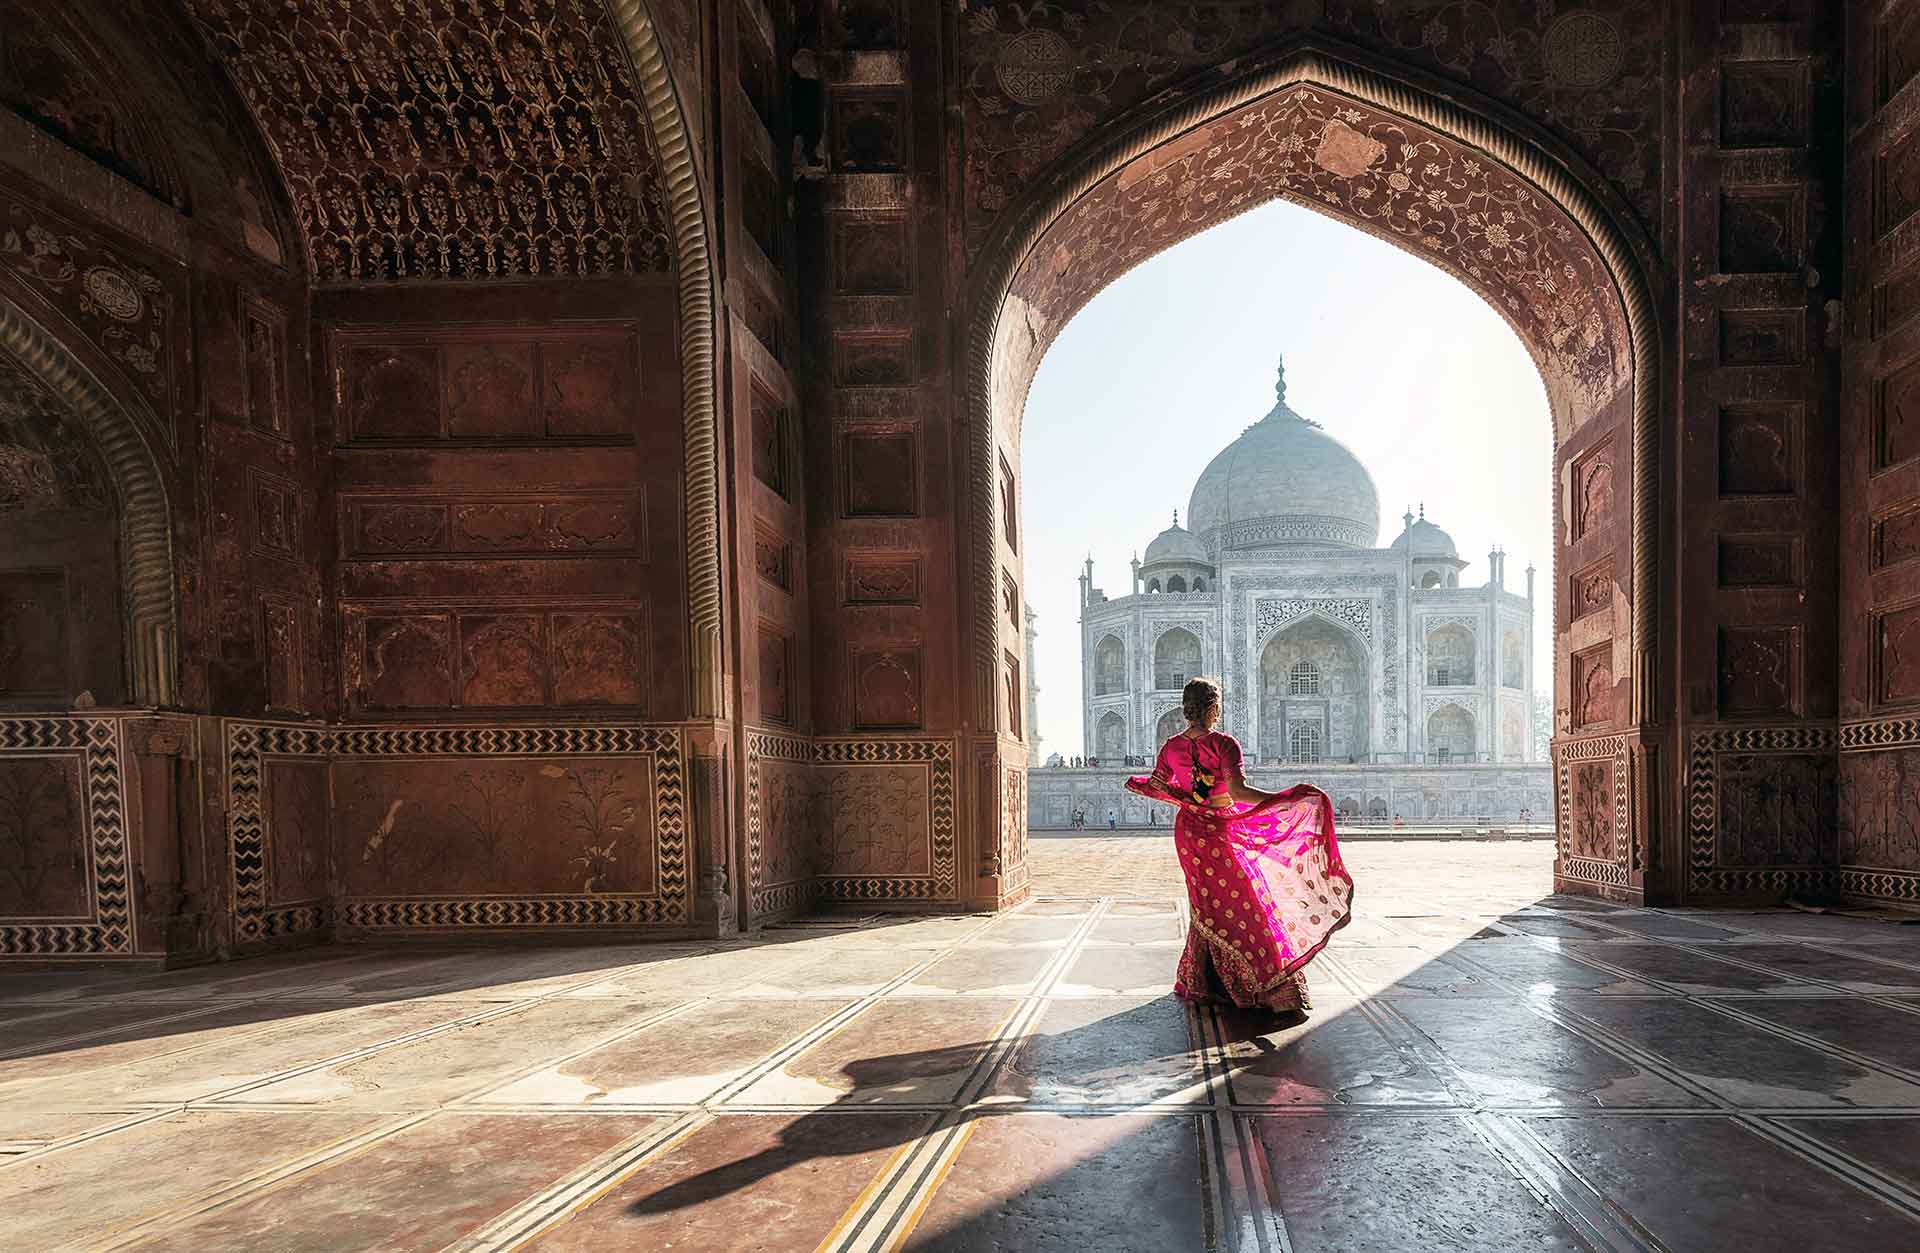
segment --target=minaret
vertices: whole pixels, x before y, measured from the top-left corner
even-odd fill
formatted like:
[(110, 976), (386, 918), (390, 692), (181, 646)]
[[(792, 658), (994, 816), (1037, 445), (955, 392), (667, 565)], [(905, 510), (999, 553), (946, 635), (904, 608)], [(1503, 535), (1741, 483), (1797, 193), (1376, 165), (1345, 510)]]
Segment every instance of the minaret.
[(1137, 551), (1133, 555), (1131, 562), (1132, 574), (1132, 582), (1131, 591), (1133, 595), (1138, 595), (1140, 591), (1140, 568), (1142, 564)]
[(1530, 606), (1533, 604), (1535, 592), (1534, 587), (1536, 570), (1531, 561), (1525, 569), (1526, 583), (1526, 597)]
[(1090, 603), (1090, 595), (1093, 563), (1089, 554), (1085, 560), (1082, 574), (1079, 578), (1080, 594), (1080, 604), (1083, 609)]
[(1037, 637), (1036, 621), (1038, 615), (1028, 604), (1024, 610), (1026, 669), (1026, 726), (1028, 746), (1028, 765), (1037, 768), (1041, 763), (1041, 740), (1038, 717), (1037, 659), (1035, 642)]

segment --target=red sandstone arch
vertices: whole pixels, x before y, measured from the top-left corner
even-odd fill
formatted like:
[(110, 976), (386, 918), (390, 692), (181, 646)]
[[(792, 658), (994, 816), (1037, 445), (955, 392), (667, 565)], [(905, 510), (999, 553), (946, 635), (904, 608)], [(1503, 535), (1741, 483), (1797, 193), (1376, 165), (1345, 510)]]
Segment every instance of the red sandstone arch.
[[(1611, 857), (1572, 857), (1564, 842), (1557, 880), (1574, 889), (1636, 896), (1643, 888), (1647, 831), (1628, 832), (1636, 733), (1654, 710), (1656, 505), (1659, 478), (1656, 412), (1657, 337), (1640, 248), (1577, 158), (1498, 106), (1324, 41), (1303, 39), (1214, 91), (1146, 108), (1103, 129), (1002, 219), (976, 270), (968, 351), (970, 561), (975, 758), (998, 751), (1006, 770), (1017, 769), (1025, 754), (992, 748), (1013, 733), (993, 698), (1000, 658), (1013, 652), (994, 602), (1004, 569), (1019, 579), (1019, 557), (997, 528), (995, 465), (1016, 464), (1027, 389), (1040, 360), (1066, 322), (1106, 285), (1151, 255), (1247, 209), (1280, 197), (1310, 207), (1427, 258), (1483, 296), (1513, 327), (1541, 369), (1554, 422), (1557, 758), (1605, 770), (1605, 787), (1585, 794), (1621, 836)], [(1606, 663), (1619, 692), (1599, 717), (1583, 721), (1571, 696), (1578, 653)], [(1558, 580), (1576, 573), (1609, 589), (1605, 620), (1562, 621)], [(984, 788), (975, 825), (985, 849), (1007, 818)], [(1571, 813), (1564, 779), (1559, 788), (1563, 830)]]

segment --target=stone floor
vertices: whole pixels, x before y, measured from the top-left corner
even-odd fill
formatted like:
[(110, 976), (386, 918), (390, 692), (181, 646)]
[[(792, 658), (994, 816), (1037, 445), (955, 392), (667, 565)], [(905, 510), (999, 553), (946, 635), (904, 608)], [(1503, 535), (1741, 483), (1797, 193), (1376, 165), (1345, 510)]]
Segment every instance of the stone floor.
[(1181, 929), (1176, 869), (1165, 836), (1036, 839), (1036, 900), (1010, 915), (785, 927), (735, 944), (504, 950), (343, 947), (162, 975), (0, 973), (0, 1247), (243, 1249), (469, 1248), (1110, 1250), (1895, 1249), (1920, 1247), (1920, 928), (1780, 911), (1705, 915), (1617, 909), (1544, 894), (1551, 849), (1546, 843), (1355, 843), (1358, 917), (1314, 967), (1317, 1008), (1305, 1023), (1187, 1011), (1167, 994)]

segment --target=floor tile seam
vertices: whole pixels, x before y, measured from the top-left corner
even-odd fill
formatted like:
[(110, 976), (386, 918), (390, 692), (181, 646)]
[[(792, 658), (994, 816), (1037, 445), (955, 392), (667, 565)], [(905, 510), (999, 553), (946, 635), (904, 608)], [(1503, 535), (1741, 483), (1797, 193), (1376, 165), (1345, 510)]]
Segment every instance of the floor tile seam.
[(1044, 966), (1029, 986), (1020, 1004), (988, 1040), (988, 1044), (975, 1068), (957, 1094), (955, 1104), (963, 1109), (974, 1104), (997, 1076), (1001, 1068), (1017, 1049), (1017, 1041), (1024, 1038), (1049, 1001), (1049, 992), (1057, 984), (1079, 952), (1081, 943), (1110, 908), (1113, 898), (1105, 895), (1096, 902), (1094, 909), (1078, 927), (1057, 956)]
[[(1222, 1168), (1227, 1164), (1225, 1130), (1231, 1128), (1239, 1153), (1241, 1170), (1247, 1178), (1246, 1223), (1234, 1243), (1240, 1253), (1293, 1253), (1293, 1244), (1285, 1217), (1284, 1206), (1277, 1191), (1263, 1139), (1249, 1122), (1223, 1107), (1215, 1110), (1208, 1122), (1221, 1140)], [(1224, 1209), (1220, 1229), (1224, 1235)]]
[(280, 1082), (369, 1057), (379, 1053), (508, 1015), (525, 1007), (523, 1003), (510, 1002), (363, 1046), (254, 1079), (192, 1099), (184, 1103), (188, 1108), (197, 1108)]
[(1700, 998), (1687, 998), (1702, 1009), (1740, 1022), (1763, 1032), (1815, 1050), (1831, 1057), (1889, 1075), (1920, 1087), (1920, 1071), (1881, 1060), (1784, 1025), (1742, 1011), (1725, 1004)]
[(1906, 961), (1883, 957), (1868, 951), (1876, 945), (1872, 943), (1850, 946), (1831, 941), (1808, 940), (1800, 942), (1803, 946), (1838, 956), (1851, 957), (1915, 973), (1920, 973), (1920, 961)]
[(108, 1236), (85, 1247), (98, 1253), (131, 1247), (166, 1231), (176, 1229), (206, 1214), (228, 1207), (272, 1189), (275, 1184), (320, 1166), (351, 1157), (368, 1147), (424, 1120), (431, 1114), (415, 1112), (384, 1120), (369, 1127), (198, 1194), (193, 1197), (121, 1225)]
[[(1566, 958), (1636, 982), (1648, 984), (1676, 996), (1690, 999), (1714, 993), (1699, 993), (1691, 986), (1677, 983), (1634, 972), (1631, 968), (1609, 962), (1604, 958), (1581, 953), (1562, 953)], [(1855, 996), (1860, 995), (1840, 986), (1801, 978), (1749, 963), (1734, 961), (1728, 963), (1737, 967), (1779, 978), (1808, 987), (1818, 988), (1828, 995)], [(1668, 945), (1678, 951), (1711, 957), (1712, 954), (1697, 954), (1694, 949), (1679, 945)], [(1762, 992), (1754, 995), (1770, 995)]]
[(443, 1253), (477, 1253), (481, 1250), (506, 1250), (522, 1247), (541, 1235), (571, 1220), (651, 1161), (673, 1150), (712, 1120), (697, 1110), (676, 1117), (665, 1125), (642, 1129), (493, 1216), (469, 1233), (444, 1246)]
[(163, 1108), (142, 1109), (127, 1111), (127, 1116), (117, 1121), (89, 1127), (68, 1136), (56, 1139), (19, 1153), (0, 1158), (0, 1172), (25, 1162), (37, 1161), (129, 1129), (184, 1112), (183, 1106), (173, 1105)]
[[(1454, 959), (1453, 963), (1490, 980), (1498, 986), (1509, 989), (1514, 996), (1524, 998), (1534, 995), (1518, 979), (1469, 954), (1450, 949), (1446, 955)], [(1677, 989), (1670, 989), (1657, 982), (1627, 975), (1618, 969), (1587, 961), (1574, 955), (1557, 953), (1560, 957), (1601, 973), (1613, 974), (1637, 983), (1646, 983), (1655, 988), (1658, 995), (1645, 997), (1641, 999), (1666, 999), (1683, 994)], [(1635, 994), (1608, 994), (1614, 996), (1627, 997)]]
[(1893, 1207), (1920, 1223), (1920, 1193), (1903, 1181), (1873, 1167), (1852, 1155), (1828, 1145), (1797, 1129), (1784, 1126), (1774, 1119), (1741, 1116), (1734, 1120), (1746, 1129)]
[(670, 1004), (591, 1039), (558, 1055), (548, 1054), (525, 1066), (509, 1072), (505, 1078), (491, 1080), (440, 1103), (441, 1108), (452, 1109), (463, 1108), (490, 1093), (504, 1089), (531, 1076), (555, 1068), (597, 1049), (602, 1048), (703, 1007), (718, 998), (694, 997)]
[[(463, 1028), (485, 1023), (563, 998), (569, 993), (618, 977), (619, 970), (537, 996), (501, 1002), (436, 1024), (310, 1063), (303, 1064), (186, 1102), (189, 1107), (197, 1108), (276, 1083), (365, 1058)], [(665, 1010), (663, 1016), (688, 1007), (683, 1004)], [(401, 998), (403, 1002), (430, 998)], [(442, 1106), (454, 1103), (449, 1101), (438, 1103)]]
[(1547, 1188), (1535, 1194), (1596, 1250), (1613, 1250), (1619, 1253), (1671, 1253), (1668, 1246), (1633, 1216), (1630, 1210), (1595, 1185), (1518, 1120), (1483, 1111), (1465, 1116), (1461, 1121), (1531, 1190)]
[(1342, 983), (1355, 997), (1354, 1008), (1373, 1025), (1391, 1047), (1405, 1059), (1431, 1074), (1438, 1080), (1456, 1105), (1475, 1110), (1482, 1104), (1479, 1094), (1459, 1077), (1458, 1071), (1440, 1045), (1388, 1002), (1380, 1001), (1361, 990), (1350, 973), (1335, 965), (1334, 970), (1336, 981)]
[[(1667, 937), (1648, 937), (1649, 941), (1695, 956), (1708, 958), (1794, 983), (1830, 988), (1846, 995), (1871, 995), (1832, 980), (1787, 972), (1752, 961), (1726, 956), (1711, 949), (1705, 949), (1701, 945)], [(1740, 946), (1726, 946), (1733, 949)]]
[[(49, 1050), (63, 1050), (67, 1047), (123, 1032), (185, 1021), (192, 1018), (259, 1003), (260, 999), (237, 1001), (163, 1015), (40, 1042), (0, 1052), (0, 1063), (39, 1055)], [(154, 1056), (165, 1056), (203, 1046), (187, 1045), (182, 1048)], [(274, 1023), (262, 1023), (259, 1030), (271, 1030)]]
[(808, 1049), (831, 1038), (849, 1026), (865, 1012), (939, 962), (956, 953), (995, 921), (989, 918), (945, 947), (928, 950), (931, 955), (867, 993), (856, 997), (840, 1011), (808, 1029), (786, 1044), (778, 1047), (709, 1095), (702, 1104), (721, 1105)]
[(1651, 1049), (1636, 1043), (1613, 1029), (1578, 1016), (1556, 1011), (1557, 1007), (1530, 1002), (1525, 1005), (1526, 1010), (1535, 1016), (1551, 1022), (1593, 1046), (1644, 1069), (1655, 1076), (1706, 1101), (1712, 1106), (1730, 1114), (1739, 1112), (1741, 1107), (1731, 1099), (1682, 1070)]
[(949, 1112), (935, 1117), (927, 1126), (892, 1153), (816, 1247), (815, 1253), (897, 1249), (912, 1233), (973, 1133), (977, 1120)]

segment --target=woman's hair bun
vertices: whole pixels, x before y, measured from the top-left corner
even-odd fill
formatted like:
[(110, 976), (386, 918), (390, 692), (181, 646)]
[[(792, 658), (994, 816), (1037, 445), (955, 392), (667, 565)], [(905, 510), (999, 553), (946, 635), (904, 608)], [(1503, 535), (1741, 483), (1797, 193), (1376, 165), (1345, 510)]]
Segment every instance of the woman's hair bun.
[(1220, 704), (1222, 697), (1221, 687), (1215, 679), (1200, 676), (1187, 682), (1183, 690), (1182, 701), (1182, 714), (1190, 722), (1199, 722), (1204, 719), (1208, 710)]

